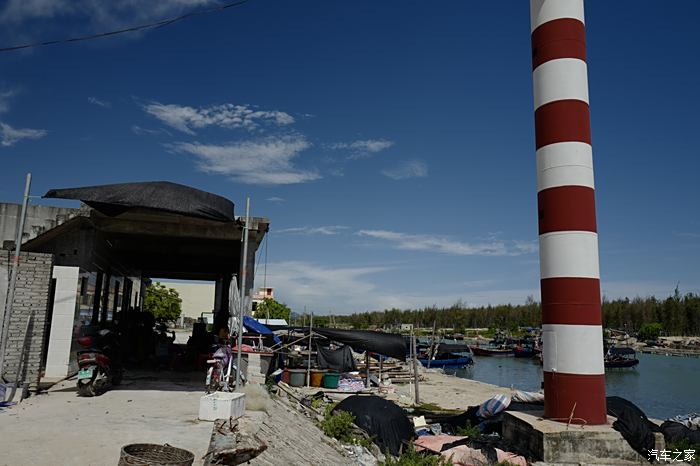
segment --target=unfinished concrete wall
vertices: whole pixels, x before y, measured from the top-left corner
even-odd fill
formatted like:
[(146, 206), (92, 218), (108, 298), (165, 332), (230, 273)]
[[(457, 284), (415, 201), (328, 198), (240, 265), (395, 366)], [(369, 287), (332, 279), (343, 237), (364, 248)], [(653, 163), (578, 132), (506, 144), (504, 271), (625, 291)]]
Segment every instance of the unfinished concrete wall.
[[(78, 215), (81, 209), (38, 205), (33, 205), (29, 204), (27, 209), (27, 213), (23, 237), (23, 243), (34, 238), (49, 229), (53, 228)], [(7, 244), (14, 243), (16, 239), (18, 225), (21, 212), (21, 204), (5, 203), (0, 203), (0, 248), (6, 241)]]
[[(44, 337), (47, 327), (47, 317), (52, 275), (53, 258), (52, 254), (22, 252), (21, 257), (19, 271), (16, 284), (12, 314), (9, 320), (9, 333), (6, 351), (4, 375), (7, 380), (15, 381), (23, 347), (26, 348), (25, 358), (20, 369), (20, 382), (29, 383), (33, 391), (38, 388), (44, 344)], [(0, 251), (0, 268), (6, 272), (2, 275), (10, 275), (13, 252), (9, 251)], [(24, 338), (28, 318), (33, 311), (34, 316), (30, 324), (27, 339)]]

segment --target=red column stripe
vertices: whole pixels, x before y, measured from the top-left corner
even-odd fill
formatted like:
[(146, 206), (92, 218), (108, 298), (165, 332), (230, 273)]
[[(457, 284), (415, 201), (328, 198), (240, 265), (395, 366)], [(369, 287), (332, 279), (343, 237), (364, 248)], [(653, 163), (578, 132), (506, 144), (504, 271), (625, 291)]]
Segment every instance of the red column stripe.
[(533, 70), (543, 63), (553, 59), (566, 58), (576, 58), (586, 61), (585, 27), (583, 23), (577, 19), (569, 18), (563, 18), (547, 22), (541, 25), (533, 31), (531, 36), (532, 46), (532, 62)]
[(602, 325), (600, 287), (599, 279), (585, 278), (562, 277), (541, 279), (542, 324), (596, 325)]
[(585, 231), (596, 232), (595, 194), (591, 187), (567, 185), (542, 190), (538, 194), (539, 235), (557, 231)]
[(536, 144), (537, 149), (553, 143), (576, 141), (591, 144), (589, 107), (587, 103), (577, 100), (559, 100), (540, 106), (535, 112), (535, 122)]
[[(607, 423), (607, 410), (605, 396), (605, 374), (595, 375), (584, 375), (544, 372), (545, 408), (545, 417), (567, 422), (573, 410), (572, 424), (582, 424), (582, 418), (589, 424), (598, 425)], [(583, 347), (583, 351), (588, 350)]]

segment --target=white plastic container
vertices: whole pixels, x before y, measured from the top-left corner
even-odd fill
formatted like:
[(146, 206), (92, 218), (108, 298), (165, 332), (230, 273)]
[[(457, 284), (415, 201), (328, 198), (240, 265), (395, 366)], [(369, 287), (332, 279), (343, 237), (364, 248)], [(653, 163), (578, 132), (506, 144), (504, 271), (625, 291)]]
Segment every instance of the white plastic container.
[(206, 421), (213, 421), (217, 419), (228, 419), (231, 417), (235, 419), (242, 417), (245, 411), (245, 394), (237, 392), (216, 392), (205, 395), (200, 398), (199, 419)]

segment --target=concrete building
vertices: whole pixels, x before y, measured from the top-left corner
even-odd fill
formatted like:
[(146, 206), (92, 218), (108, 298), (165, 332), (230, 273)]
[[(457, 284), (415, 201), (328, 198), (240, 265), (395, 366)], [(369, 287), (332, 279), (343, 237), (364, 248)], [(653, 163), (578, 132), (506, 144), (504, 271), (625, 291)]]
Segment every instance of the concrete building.
[[(24, 324), (31, 313), (34, 320), (28, 339), (42, 356), (27, 359), (23, 373), (39, 374), (44, 371), (46, 377), (64, 377), (76, 371), (77, 339), (91, 329), (117, 325), (126, 330), (140, 318), (145, 287), (152, 277), (186, 280), (210, 281), (208, 298), (204, 289), (184, 292), (189, 312), (215, 311), (215, 325), (227, 322), (229, 317), (228, 298), (231, 279), (240, 273), (243, 221), (233, 216), (233, 203), (222, 197), (173, 183), (156, 182), (101, 186), (49, 191), (46, 196), (81, 200), (84, 206), (81, 210), (43, 207), (33, 210), (22, 249), (29, 259), (20, 261), (20, 272), (12, 312), (9, 317), (10, 341), (23, 333)], [(269, 220), (255, 217), (250, 219), (246, 290), (249, 295), (254, 286), (255, 253), (268, 229)], [(16, 231), (19, 205), (5, 205), (1, 231), (11, 239)], [(16, 373), (16, 365), (5, 364), (2, 375), (11, 381)], [(0, 275), (0, 293), (5, 301), (9, 273)], [(10, 263), (12, 252), (6, 249), (3, 253), (6, 265)], [(16, 354), (20, 347), (8, 347), (8, 353)]]
[(154, 280), (165, 286), (176, 290), (182, 300), (182, 316), (195, 319), (199, 317), (204, 313), (211, 313), (214, 311), (215, 297), (215, 282), (188, 282), (160, 280)]
[[(86, 211), (87, 207), (77, 208), (70, 208), (39, 205), (34, 205), (28, 204), (23, 238), (23, 242), (33, 239), (44, 232), (61, 224), (79, 215), (81, 211)], [(12, 249), (16, 240), (18, 226), (21, 213), (21, 204), (5, 203), (0, 203), (0, 246), (4, 249)]]

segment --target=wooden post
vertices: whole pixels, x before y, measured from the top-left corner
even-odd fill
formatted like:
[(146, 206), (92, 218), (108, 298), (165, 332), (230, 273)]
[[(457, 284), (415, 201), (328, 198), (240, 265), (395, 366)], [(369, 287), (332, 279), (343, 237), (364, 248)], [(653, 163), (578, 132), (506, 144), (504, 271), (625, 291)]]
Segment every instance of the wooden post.
[(311, 385), (310, 373), (311, 363), (312, 341), (313, 316), (313, 310), (310, 315), (309, 338), (308, 354), (307, 371), (307, 387)]
[(379, 355), (379, 372), (378, 376), (379, 386), (381, 387), (382, 380), (383, 364), (383, 356), (381, 355)]
[(415, 337), (412, 336), (412, 340), (411, 344), (413, 349), (413, 367), (414, 373), (415, 395), (415, 404), (417, 405), (420, 403), (419, 398), (419, 383), (417, 367), (417, 354), (416, 342)]
[(436, 326), (436, 318), (434, 321), (433, 330), (431, 338), (431, 343), (428, 355), (428, 360), (427, 367), (430, 368), (434, 347), (435, 342)]
[(366, 388), (370, 388), (371, 384), (370, 379), (370, 360), (369, 351), (366, 351), (365, 354), (366, 374)]

